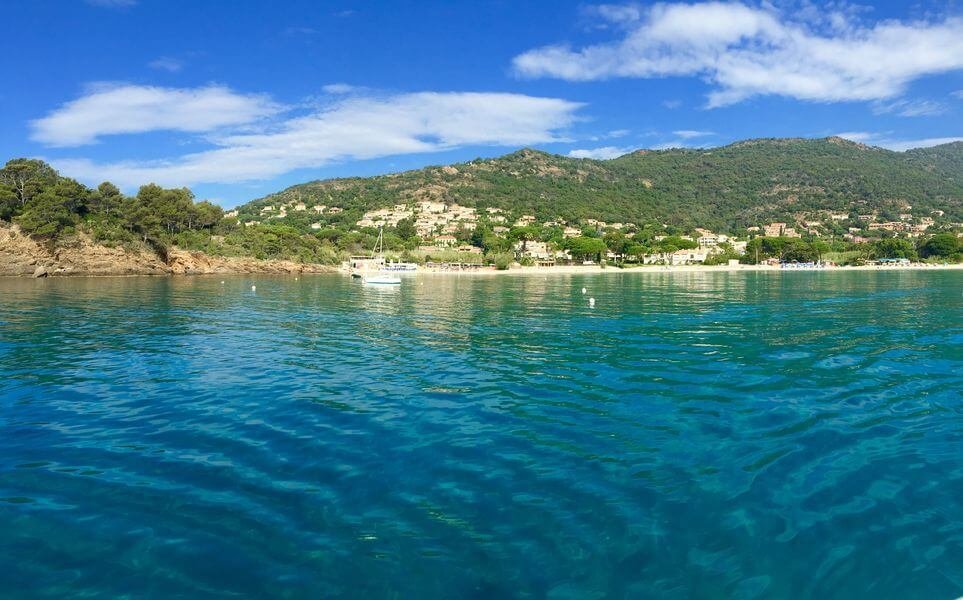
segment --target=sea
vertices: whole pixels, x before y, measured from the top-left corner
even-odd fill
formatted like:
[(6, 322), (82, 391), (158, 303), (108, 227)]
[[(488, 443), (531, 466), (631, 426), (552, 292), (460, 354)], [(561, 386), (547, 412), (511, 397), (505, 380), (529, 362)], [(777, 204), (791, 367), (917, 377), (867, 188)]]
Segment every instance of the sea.
[(370, 286), (341, 275), (0, 279), (0, 596), (7, 598), (784, 598), (954, 599), (963, 595), (963, 270), (767, 272), (614, 272), (595, 275), (416, 275), (395, 286)]

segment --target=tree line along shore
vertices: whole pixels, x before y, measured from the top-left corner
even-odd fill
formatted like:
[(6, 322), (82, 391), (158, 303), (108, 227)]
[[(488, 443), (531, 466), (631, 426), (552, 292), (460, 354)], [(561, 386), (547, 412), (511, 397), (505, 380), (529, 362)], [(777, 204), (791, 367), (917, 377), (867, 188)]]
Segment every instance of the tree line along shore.
[[(958, 224), (934, 221), (928, 214), (920, 224), (901, 226), (900, 221), (864, 224), (841, 235), (823, 236), (818, 230), (800, 231), (784, 222), (745, 228), (731, 236), (697, 227), (691, 230), (656, 221), (607, 223), (590, 217), (571, 223), (557, 218), (539, 222), (535, 215), (515, 214), (500, 208), (478, 210), (451, 202), (416, 202), (364, 213), (358, 220), (329, 222), (312, 228), (270, 214), (255, 224), (210, 202), (196, 201), (190, 189), (144, 185), (131, 197), (107, 181), (92, 189), (60, 174), (44, 162), (33, 159), (13, 159), (0, 170), (0, 226), (7, 230), (0, 238), (0, 254), (11, 251), (12, 241), (21, 235), (48, 254), (33, 261), (41, 268), (71, 248), (76, 252), (111, 249), (99, 259), (123, 261), (124, 257), (156, 257), (150, 272), (205, 272), (256, 271), (258, 261), (275, 261), (264, 269), (277, 271), (318, 270), (320, 265), (337, 265), (350, 255), (370, 252), (379, 229), (383, 229), (388, 258), (417, 262), (451, 262), (489, 265), (499, 269), (531, 265), (601, 263), (623, 266), (650, 264), (756, 264), (764, 262), (830, 262), (857, 266), (876, 259), (902, 259), (956, 263), (963, 258), (963, 242)], [(424, 231), (422, 214), (438, 216), (455, 209), (464, 219), (443, 225), (453, 231)], [(271, 211), (295, 215), (312, 209), (294, 200)], [(75, 259), (71, 272), (85, 273), (83, 261)], [(120, 272), (138, 273), (138, 265), (126, 265)], [(861, 215), (842, 213), (845, 220), (858, 220)], [(110, 273), (102, 264), (99, 272)]]

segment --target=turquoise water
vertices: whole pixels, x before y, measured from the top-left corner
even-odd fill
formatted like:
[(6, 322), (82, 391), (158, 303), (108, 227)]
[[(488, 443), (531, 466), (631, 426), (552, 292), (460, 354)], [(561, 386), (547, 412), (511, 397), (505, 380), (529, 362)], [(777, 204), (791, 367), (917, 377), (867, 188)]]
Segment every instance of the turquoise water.
[(395, 289), (366, 288), (341, 276), (123, 279), (0, 280), (0, 588), (4, 597), (127, 597), (650, 598), (956, 598), (963, 586), (963, 272), (801, 272), (518, 277), (423, 277)]

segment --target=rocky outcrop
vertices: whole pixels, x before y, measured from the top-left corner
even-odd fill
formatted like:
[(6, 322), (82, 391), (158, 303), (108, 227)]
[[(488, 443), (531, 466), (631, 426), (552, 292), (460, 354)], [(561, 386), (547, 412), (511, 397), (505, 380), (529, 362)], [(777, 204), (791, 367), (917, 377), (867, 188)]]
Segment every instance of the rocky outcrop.
[(41, 242), (23, 234), (18, 227), (0, 223), (0, 276), (9, 276), (124, 275), (217, 274), (246, 273), (275, 273), (334, 272), (333, 267), (278, 260), (259, 260), (247, 257), (216, 257), (174, 248), (169, 251), (165, 260), (148, 248), (134, 249), (101, 245), (82, 234), (54, 245)]
[(46, 258), (40, 246), (28, 238), (21, 236), (15, 228), (5, 227), (0, 223), (0, 274), (7, 275), (31, 275), (42, 264), (38, 265), (38, 261), (42, 261)]
[(122, 247), (108, 247), (97, 243), (85, 236), (79, 236), (69, 241), (59, 244), (52, 250), (53, 259), (51, 275), (167, 275), (170, 271), (165, 262), (154, 252), (148, 249), (130, 249)]
[(188, 251), (174, 248), (168, 252), (168, 266), (173, 274), (219, 274), (242, 273), (309, 273), (333, 272), (334, 268), (324, 265), (306, 264), (283, 260), (260, 260), (249, 257), (222, 257), (212, 256), (199, 252)]

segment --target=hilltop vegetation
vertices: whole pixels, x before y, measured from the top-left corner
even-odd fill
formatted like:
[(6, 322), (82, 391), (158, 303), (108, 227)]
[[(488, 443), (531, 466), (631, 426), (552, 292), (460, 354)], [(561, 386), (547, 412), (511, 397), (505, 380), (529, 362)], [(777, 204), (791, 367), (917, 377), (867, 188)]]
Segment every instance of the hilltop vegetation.
[(332, 263), (338, 259), (337, 253), (315, 236), (307, 235), (293, 227), (278, 223), (254, 227), (240, 227), (235, 219), (225, 219), (223, 209), (207, 201), (196, 202), (191, 191), (186, 188), (166, 189), (153, 184), (143, 185), (135, 196), (126, 196), (114, 185), (107, 181), (94, 188), (89, 188), (72, 179), (62, 176), (44, 162), (31, 159), (13, 159), (0, 170), (0, 220), (16, 223), (24, 233), (53, 245), (79, 234), (87, 235), (95, 242), (110, 247), (122, 246), (132, 250), (148, 249), (165, 258), (170, 247), (204, 251), (217, 256), (249, 256), (262, 259), (293, 259), (301, 262)]
[[(882, 220), (893, 220), (909, 206), (920, 215), (941, 209), (947, 221), (963, 221), (963, 142), (902, 153), (866, 146), (838, 138), (751, 140), (716, 149), (639, 151), (611, 160), (574, 159), (526, 149), (498, 158), (374, 177), (325, 180), (298, 185), (239, 207), (240, 220), (258, 220), (263, 207), (292, 201), (341, 207), (343, 212), (320, 221), (327, 226), (346, 227), (360, 220), (365, 212), (395, 204), (434, 200), (483, 209), (493, 206), (517, 214), (533, 214), (538, 221), (557, 219), (574, 223), (590, 218), (609, 222), (662, 223), (687, 231), (697, 226), (731, 234), (766, 221), (793, 222), (799, 213), (820, 210), (878, 214)], [(311, 215), (289, 215), (290, 224), (305, 227)]]

